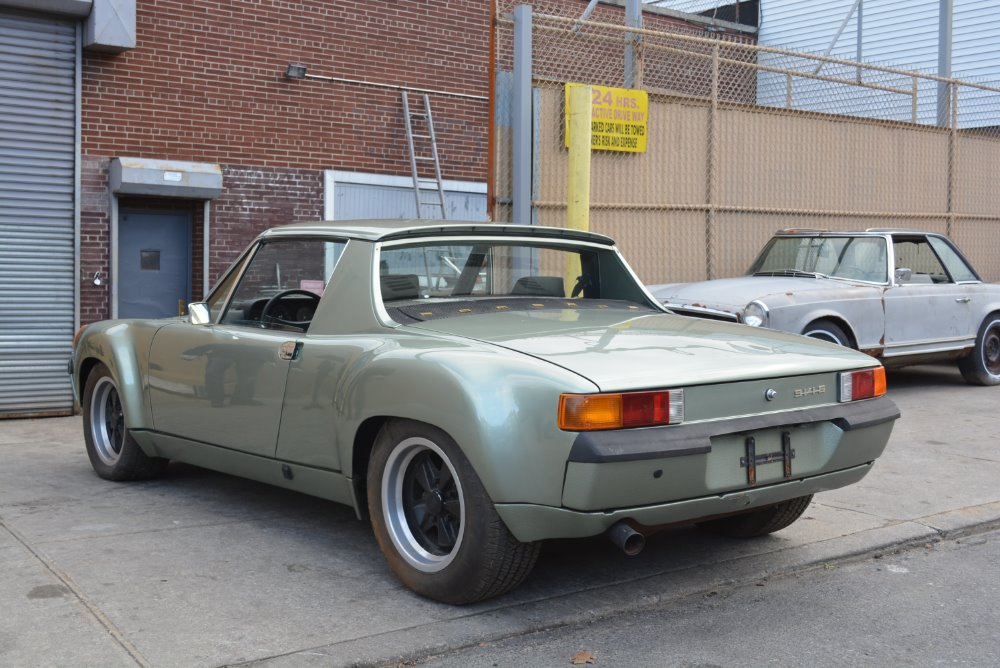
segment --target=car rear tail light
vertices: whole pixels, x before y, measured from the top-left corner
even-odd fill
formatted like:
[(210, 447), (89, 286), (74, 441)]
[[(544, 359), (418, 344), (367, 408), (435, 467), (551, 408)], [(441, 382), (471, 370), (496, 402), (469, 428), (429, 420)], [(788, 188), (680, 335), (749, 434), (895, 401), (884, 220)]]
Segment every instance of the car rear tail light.
[(840, 389), (839, 402), (847, 402), (881, 396), (886, 393), (886, 379), (884, 366), (871, 369), (841, 373), (840, 378)]
[(684, 418), (684, 407), (683, 390), (582, 395), (578, 394), (564, 394), (560, 396), (558, 420), (560, 429), (567, 431), (585, 431), (645, 427), (681, 423)]

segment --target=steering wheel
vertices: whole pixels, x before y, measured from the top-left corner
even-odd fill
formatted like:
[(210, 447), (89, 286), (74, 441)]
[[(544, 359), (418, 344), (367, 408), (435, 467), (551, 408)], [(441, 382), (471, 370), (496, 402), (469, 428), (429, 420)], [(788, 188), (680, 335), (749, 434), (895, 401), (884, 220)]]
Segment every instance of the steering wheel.
[(308, 297), (314, 300), (313, 311), (322, 297), (313, 292), (301, 289), (287, 289), (279, 292), (270, 298), (262, 309), (260, 318), (262, 326), (268, 322), (277, 323), (283, 325), (305, 329), (312, 320), (295, 321), (287, 320), (274, 316), (268, 315), (269, 311), (280, 301), (287, 297), (294, 295), (300, 295)]

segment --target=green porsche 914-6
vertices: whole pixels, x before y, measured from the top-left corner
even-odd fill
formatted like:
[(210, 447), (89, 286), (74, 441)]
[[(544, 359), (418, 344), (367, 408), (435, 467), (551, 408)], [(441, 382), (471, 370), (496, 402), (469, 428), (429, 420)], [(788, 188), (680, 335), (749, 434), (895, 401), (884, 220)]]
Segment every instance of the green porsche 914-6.
[(368, 516), (388, 565), (407, 586), (421, 595), (451, 603), (467, 603), (502, 594), (528, 577), (542, 540), (606, 534), (630, 555), (643, 548), (644, 534), (668, 524), (691, 523), (738, 538), (762, 535), (787, 527), (804, 512), (814, 493), (858, 482), (882, 453), (899, 412), (885, 394), (885, 370), (869, 355), (802, 336), (671, 314), (648, 293), (607, 236), (545, 227), (435, 221), (359, 221), (291, 225), (262, 233), (225, 273), (204, 302), (191, 304), (184, 317), (104, 321), (83, 327), (75, 342), (70, 373), (82, 408), (86, 449), (97, 475), (114, 481), (156, 477), (171, 459), (250, 478), (351, 505), (361, 517)]

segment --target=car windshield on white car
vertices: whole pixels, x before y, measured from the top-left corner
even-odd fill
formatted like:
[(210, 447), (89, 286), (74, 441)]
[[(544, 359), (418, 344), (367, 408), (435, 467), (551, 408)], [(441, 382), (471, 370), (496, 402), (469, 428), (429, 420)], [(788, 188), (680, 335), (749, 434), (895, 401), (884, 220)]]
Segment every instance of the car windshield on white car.
[(886, 259), (886, 243), (882, 237), (832, 236), (811, 236), (774, 237), (751, 267), (748, 273), (755, 276), (801, 276), (826, 277), (882, 283), (887, 282)]

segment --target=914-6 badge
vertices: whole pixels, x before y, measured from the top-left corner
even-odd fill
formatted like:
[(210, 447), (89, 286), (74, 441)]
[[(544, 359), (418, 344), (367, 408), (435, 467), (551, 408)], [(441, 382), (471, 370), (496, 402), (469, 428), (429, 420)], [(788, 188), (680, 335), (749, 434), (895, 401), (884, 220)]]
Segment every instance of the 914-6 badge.
[(795, 389), (793, 393), (794, 398), (801, 398), (826, 393), (826, 386), (824, 385), (812, 386), (814, 387), (799, 388)]

